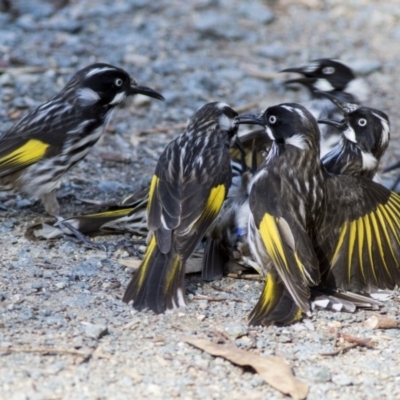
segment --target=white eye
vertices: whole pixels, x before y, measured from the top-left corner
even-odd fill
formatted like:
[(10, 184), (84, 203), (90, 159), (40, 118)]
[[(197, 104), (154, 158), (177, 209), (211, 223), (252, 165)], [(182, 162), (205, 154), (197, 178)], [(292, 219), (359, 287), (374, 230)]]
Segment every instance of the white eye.
[(277, 120), (276, 116), (272, 115), (270, 116), (269, 116), (268, 120), (270, 124), (274, 124), (278, 121)]
[(123, 83), (123, 80), (120, 78), (116, 78), (115, 80), (115, 84), (117, 87), (121, 87)]
[(322, 73), (326, 75), (331, 75), (331, 74), (335, 73), (335, 68), (331, 66), (327, 66), (322, 69)]
[(362, 118), (358, 120), (358, 125), (362, 127), (363, 127), (367, 125), (367, 120), (363, 118)]

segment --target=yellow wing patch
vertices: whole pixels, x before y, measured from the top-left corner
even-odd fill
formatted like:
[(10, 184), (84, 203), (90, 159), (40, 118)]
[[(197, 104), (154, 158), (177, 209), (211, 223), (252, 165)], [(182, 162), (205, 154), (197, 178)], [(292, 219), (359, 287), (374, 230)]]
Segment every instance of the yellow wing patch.
[[(292, 272), (283, 246), (283, 242), (277, 226), (278, 218), (274, 217), (269, 214), (265, 214), (263, 218), (260, 223), (259, 230), (261, 237), (266, 248), (268, 254), (276, 265), (283, 265), (289, 274)], [(302, 275), (304, 279), (306, 279), (304, 267), (297, 254), (296, 251), (293, 251), (293, 256), (297, 266)]]
[(149, 267), (151, 267), (151, 263), (150, 261), (152, 257), (152, 255), (156, 247), (156, 240), (155, 235), (153, 235), (148, 246), (143, 260), (136, 274), (139, 274), (138, 279), (138, 285), (137, 285), (139, 289), (142, 287), (146, 276), (148, 272)]
[(147, 212), (149, 213), (152, 202), (154, 195), (155, 192), (158, 185), (159, 179), (156, 175), (153, 175), (150, 186), (149, 193), (149, 198), (147, 208)]
[(220, 210), (225, 199), (225, 195), (226, 191), (225, 186), (221, 184), (213, 188), (212, 189), (208, 198), (206, 205), (205, 212), (215, 213), (215, 214), (219, 213)]
[(126, 208), (124, 209), (114, 210), (97, 213), (91, 214), (86, 214), (85, 217), (97, 218), (110, 217), (122, 217), (127, 215), (131, 212), (133, 208)]
[[(331, 260), (331, 267), (337, 263), (342, 252), (347, 254), (345, 265), (341, 266), (337, 265), (337, 268), (345, 267), (347, 284), (350, 284), (356, 275), (356, 270), (358, 269), (365, 284), (374, 283), (379, 283), (380, 267), (389, 280), (393, 278), (393, 272), (392, 266), (400, 270), (400, 261), (396, 255), (400, 253), (400, 197), (392, 192), (386, 204), (379, 204), (375, 210), (353, 221), (347, 221), (341, 226), (338, 239)], [(375, 282), (367, 282), (369, 277)]]
[(282, 283), (278, 284), (272, 275), (268, 273), (263, 290), (263, 291), (257, 304), (250, 315), (250, 324), (255, 325), (261, 324), (264, 325), (269, 325), (278, 322), (282, 325), (290, 324), (301, 319), (302, 313), (301, 308), (294, 303), (288, 307), (287, 302), (281, 303), (280, 302), (282, 298), (284, 288)]
[(0, 167), (12, 167), (25, 166), (30, 165), (42, 159), (45, 154), (49, 144), (43, 142), (35, 139), (31, 139), (22, 146), (10, 153), (1, 158), (0, 159)]

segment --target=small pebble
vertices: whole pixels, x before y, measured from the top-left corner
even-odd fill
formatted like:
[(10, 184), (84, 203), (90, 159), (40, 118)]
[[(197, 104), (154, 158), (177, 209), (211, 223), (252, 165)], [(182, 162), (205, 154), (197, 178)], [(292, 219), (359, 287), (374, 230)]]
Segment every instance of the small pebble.
[(99, 325), (95, 324), (85, 323), (84, 328), (84, 332), (87, 337), (95, 339), (99, 339), (104, 336), (108, 334), (108, 329), (106, 325)]

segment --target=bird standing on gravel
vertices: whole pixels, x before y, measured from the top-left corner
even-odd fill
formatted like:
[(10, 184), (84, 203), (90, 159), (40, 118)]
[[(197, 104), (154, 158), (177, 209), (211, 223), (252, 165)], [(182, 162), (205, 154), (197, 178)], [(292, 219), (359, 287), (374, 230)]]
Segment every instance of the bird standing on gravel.
[(133, 299), (135, 309), (148, 308), (158, 313), (185, 305), (184, 292), (184, 284), (185, 262), (192, 254), (210, 226), (219, 213), (231, 184), (231, 166), (229, 148), (237, 132), (235, 122), (236, 112), (226, 104), (214, 102), (205, 105), (199, 109), (191, 119), (184, 133), (170, 143), (160, 157), (153, 176), (149, 192), (148, 217), (148, 226), (150, 233), (149, 244), (142, 263), (129, 284), (123, 298), (126, 303)]
[(163, 96), (151, 88), (138, 85), (124, 70), (108, 64), (97, 63), (82, 69), (75, 74), (60, 93), (28, 114), (8, 131), (0, 137), (0, 191), (13, 189), (33, 197), (40, 198), (48, 214), (56, 216), (59, 212), (59, 206), (56, 196), (56, 190), (59, 186), (61, 177), (72, 167), (85, 157), (91, 148), (99, 139), (111, 115), (112, 110), (129, 95), (141, 94), (162, 100)]
[[(300, 83), (310, 90), (312, 99), (309, 103), (304, 104), (317, 120), (322, 119), (336, 119), (341, 116), (335, 105), (322, 94), (327, 93), (341, 101), (359, 104), (365, 101), (367, 98), (369, 90), (365, 81), (356, 77), (353, 71), (345, 64), (337, 60), (326, 58), (314, 60), (303, 66), (284, 69), (280, 72), (295, 72), (304, 76), (301, 78), (286, 80), (285, 84), (294, 83)], [(340, 136), (335, 129), (330, 129), (330, 126), (320, 126), (321, 137), (320, 150), (321, 158), (332, 149), (340, 140)]]
[(379, 289), (393, 289), (400, 281), (400, 225), (398, 221), (400, 214), (400, 197), (378, 184), (364, 177), (329, 174), (321, 164), (319, 157), (319, 132), (317, 123), (311, 114), (302, 106), (289, 103), (271, 107), (260, 115), (243, 115), (238, 117), (238, 123), (255, 123), (264, 126), (268, 135), (273, 141), (272, 147), (263, 165), (253, 179), (250, 192), (249, 243), (257, 262), (267, 275), (263, 292), (260, 299), (250, 315), (250, 323), (267, 325), (272, 323), (285, 324), (298, 320), (303, 312), (309, 313), (310, 288), (320, 284), (328, 288), (369, 292)]

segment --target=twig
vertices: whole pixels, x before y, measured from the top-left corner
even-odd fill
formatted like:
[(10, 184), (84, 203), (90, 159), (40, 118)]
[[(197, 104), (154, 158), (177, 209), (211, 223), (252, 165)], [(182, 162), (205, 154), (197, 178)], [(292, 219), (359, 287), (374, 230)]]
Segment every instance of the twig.
[(320, 353), (321, 356), (336, 356), (340, 354), (344, 354), (345, 353), (351, 349), (352, 349), (358, 346), (357, 344), (351, 344), (351, 345), (339, 348), (339, 349), (333, 352), (327, 353)]
[(269, 81), (276, 79), (282, 76), (278, 73), (274, 72), (266, 72), (256, 67), (247, 65), (243, 67), (249, 75), (255, 78), (264, 80)]
[[(345, 353), (351, 349), (358, 347), (374, 348), (375, 345), (372, 339), (366, 338), (368, 339), (356, 337), (345, 333), (342, 333), (334, 329), (328, 330), (335, 335), (335, 347), (339, 347), (336, 351), (328, 353), (322, 353), (319, 355), (326, 356), (334, 356)], [(339, 342), (340, 337), (351, 345), (345, 346), (340, 346)]]
[(251, 274), (242, 274), (232, 273), (228, 273), (227, 276), (228, 277), (236, 279), (242, 279), (253, 280), (264, 281), (264, 279), (261, 275)]
[(49, 354), (70, 355), (83, 357), (84, 358), (90, 358), (92, 355), (92, 353), (87, 353), (75, 350), (70, 350), (51, 348), (26, 348), (0, 347), (0, 352), (4, 352), (5, 355), (13, 353), (28, 353)]
[(348, 342), (356, 345), (361, 347), (374, 348), (375, 346), (374, 341), (373, 343), (372, 339), (366, 338), (359, 338), (345, 333), (341, 333), (340, 336), (344, 340)]
[(364, 325), (369, 329), (394, 329), (399, 327), (399, 321), (392, 317), (384, 316), (378, 314), (374, 314), (369, 318), (365, 321)]

